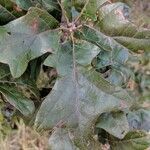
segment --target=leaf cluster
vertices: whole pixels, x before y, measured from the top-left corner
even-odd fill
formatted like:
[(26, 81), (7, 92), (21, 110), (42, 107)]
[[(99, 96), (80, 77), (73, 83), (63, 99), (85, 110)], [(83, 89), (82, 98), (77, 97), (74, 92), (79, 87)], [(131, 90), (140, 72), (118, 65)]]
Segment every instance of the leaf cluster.
[[(108, 0), (16, 0), (6, 0), (0, 2), (0, 99), (2, 103), (9, 106), (13, 111), (13, 116), (18, 116), (23, 118), (28, 125), (32, 125), (39, 131), (47, 130), (52, 132), (49, 139), (50, 149), (55, 150), (73, 150), (77, 149), (82, 150), (92, 149), (97, 150), (102, 149), (102, 144), (109, 144), (111, 149), (118, 150), (143, 150), (149, 147), (150, 143), (150, 138), (148, 132), (150, 129), (150, 111), (148, 101), (149, 85), (147, 84), (148, 78), (148, 72), (143, 77), (140, 73), (134, 74), (141, 69), (134, 70), (133, 61), (141, 61), (142, 57), (138, 55), (142, 50), (142, 54), (149, 55), (150, 41), (150, 30), (146, 28), (138, 27), (129, 19), (130, 7), (124, 3), (118, 2), (113, 3)], [(144, 58), (144, 63), (149, 64), (149, 60)], [(141, 86), (143, 90), (142, 94), (138, 91)], [(138, 81), (139, 88), (135, 87)], [(143, 72), (147, 71), (147, 67)]]

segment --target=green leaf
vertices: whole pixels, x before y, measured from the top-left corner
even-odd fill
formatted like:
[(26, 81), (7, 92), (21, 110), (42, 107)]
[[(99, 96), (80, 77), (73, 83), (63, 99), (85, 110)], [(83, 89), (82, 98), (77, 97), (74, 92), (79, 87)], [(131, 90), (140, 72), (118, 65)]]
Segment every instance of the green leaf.
[(46, 97), (36, 117), (35, 125), (39, 130), (44, 129), (50, 129), (54, 127), (56, 125), (63, 124), (68, 128), (78, 128), (79, 130), (78, 135), (80, 132), (81, 136), (82, 137), (86, 136), (85, 137), (89, 134), (92, 134), (92, 129), (95, 123), (95, 121), (102, 112), (114, 110), (118, 110), (118, 108), (122, 108), (122, 103), (126, 103), (128, 108), (127, 103), (101, 91), (100, 89), (95, 86), (97, 85), (87, 80), (87, 78), (82, 75), (78, 74), (78, 81), (79, 85), (77, 91), (75, 86), (74, 81), (70, 76), (67, 76), (56, 81), (56, 83), (50, 95)]
[(0, 80), (1, 80), (10, 75), (9, 67), (7, 65), (0, 63)]
[(69, 130), (58, 128), (57, 127), (50, 137), (49, 140), (50, 149), (55, 150), (83, 150), (92, 149), (97, 150), (101, 150), (101, 146), (99, 142), (95, 140), (97, 139), (93, 137), (88, 137), (86, 140), (79, 136), (79, 135), (77, 136), (75, 132)]
[(103, 6), (99, 11), (99, 20), (98, 27), (100, 27), (100, 30), (108, 35), (115, 36), (125, 36), (129, 37), (142, 38), (144, 39), (150, 37), (150, 30), (144, 28), (140, 28), (138, 27), (130, 21), (129, 22), (127, 13), (130, 11), (128, 6), (127, 5), (123, 3), (117, 2), (118, 3), (113, 3)]
[(32, 0), (11, 0), (11, 1), (16, 3), (19, 7), (25, 10), (28, 10), (31, 6), (32, 8), (33, 4)]
[(29, 61), (44, 54), (48, 52), (53, 52), (53, 51), (58, 49), (59, 45), (59, 39), (60, 35), (58, 31), (50, 31), (49, 29), (57, 26), (57, 21), (51, 16), (46, 12), (37, 8), (31, 8), (27, 15), (16, 20), (11, 22), (0, 29), (0, 51), (1, 53), (0, 58), (0, 62), (8, 64), (10, 68), (10, 70), (14, 78), (20, 77), (23, 74), (27, 67)]
[(12, 88), (15, 92), (13, 94), (15, 95), (16, 92), (16, 95), (19, 93), (20, 97), (22, 96), (22, 98), (27, 100), (27, 98), (30, 102), (30, 99), (37, 99), (38, 101), (39, 97), (39, 93), (38, 89), (37, 89), (34, 81), (30, 79), (29, 75), (27, 75), (27, 73), (20, 77), (21, 78), (16, 79), (12, 78), (8, 65), (7, 65), (0, 63), (0, 84), (2, 87), (3, 88), (7, 89), (8, 91), (12, 91)]
[(44, 128), (47, 129), (51, 128), (61, 121), (62, 121), (67, 124), (66, 125), (71, 127), (76, 126), (83, 127), (81, 128), (86, 129), (86, 126), (90, 125), (90, 123), (98, 117), (98, 115), (106, 111), (109, 111), (117, 109), (120, 107), (121, 109), (121, 104), (125, 102), (125, 107), (129, 107), (128, 103), (122, 100), (122, 101), (112, 96), (101, 91), (100, 90), (96, 85), (88, 80), (84, 75), (80, 74), (78, 74), (78, 81), (80, 85), (78, 85), (78, 89), (75, 88), (74, 80), (73, 80), (71, 76), (67, 76), (58, 80), (57, 81), (51, 93), (45, 100), (42, 104), (42, 105), (37, 115), (36, 121), (35, 122), (36, 126), (40, 129)]
[(44, 65), (49, 66), (55, 68), (57, 68), (57, 71), (60, 76), (64, 76), (71, 72), (72, 70), (72, 56), (71, 45), (68, 43), (66, 43), (60, 47), (56, 53), (57, 54), (52, 54), (45, 60)]
[(120, 62), (125, 63), (127, 61), (129, 53), (127, 48), (126, 48), (117, 42), (112, 38), (105, 35), (97, 30), (94, 29), (94, 28), (84, 25), (86, 26), (83, 26), (81, 30), (76, 33), (76, 36), (81, 39), (85, 40), (94, 44), (100, 47), (102, 50), (111, 51), (111, 52), (113, 56), (112, 60), (113, 59), (117, 59), (114, 57), (118, 57), (118, 61), (122, 61)]
[[(80, 59), (75, 59), (76, 63), (76, 68), (73, 67), (74, 60), (73, 58), (72, 49), (73, 47), (67, 42), (62, 49), (63, 50), (59, 49), (57, 54), (59, 59), (56, 59), (55, 64), (53, 60), (53, 63), (61, 77), (57, 79), (56, 83), (52, 91), (46, 98), (42, 104), (36, 118), (35, 124), (38, 129), (43, 129), (43, 128), (47, 129), (51, 128), (61, 121), (65, 123), (69, 127), (79, 127), (84, 133), (84, 130), (88, 131), (93, 124), (96, 118), (102, 113), (106, 111), (119, 110), (117, 109), (129, 107), (132, 102), (132, 100), (128, 94), (122, 89), (118, 87), (112, 86), (109, 82), (102, 78), (100, 74), (89, 68), (84, 68), (80, 65), (90, 64), (88, 63), (93, 59), (90, 59), (96, 55), (94, 51), (95, 49), (97, 54), (97, 47), (91, 49), (92, 44), (86, 48), (87, 53), (90, 57), (86, 63), (83, 63), (88, 57), (83, 57), (81, 63)], [(76, 42), (74, 51), (76, 56), (78, 55), (78, 49), (80, 53), (85, 51), (84, 43), (82, 40), (81, 44)], [(65, 72), (67, 65), (69, 70), (63, 77), (61, 72)], [(65, 49), (65, 55), (69, 55), (67, 57), (63, 57), (62, 52)], [(76, 74), (78, 78), (74, 79), (74, 74)], [(85, 42), (85, 43), (90, 45), (89, 43)], [(57, 61), (60, 61), (57, 65)], [(55, 60), (55, 57), (52, 59)], [(94, 55), (90, 55), (93, 53)]]
[[(77, 37), (83, 39), (96, 45), (99, 46), (101, 50), (98, 56), (97, 57), (95, 67), (98, 69), (102, 69), (107, 66), (111, 66), (112, 72), (111, 70), (110, 78), (108, 75), (108, 80), (117, 85), (121, 85), (121, 84), (125, 83), (129, 76), (130, 75), (126, 74), (124, 69), (123, 69), (125, 64), (128, 59), (129, 55), (128, 49), (120, 44), (110, 37), (109, 37), (98, 31), (88, 26), (83, 26), (83, 28), (79, 31), (76, 34)], [(117, 70), (118, 72), (114, 71)], [(118, 77), (114, 76), (117, 75)], [(117, 79), (117, 80), (115, 79), (116, 77)], [(121, 79), (121, 80), (118, 79), (122, 78)]]
[(128, 21), (125, 17), (124, 14), (124, 10), (129, 8), (123, 3), (117, 2), (119, 3), (114, 3), (103, 6), (99, 11), (99, 26), (102, 31), (110, 35), (131, 35), (131, 36), (135, 34), (137, 30), (136, 31), (136, 26)]
[[(122, 53), (120, 52), (116, 53), (112, 51), (106, 51), (102, 50), (98, 55), (97, 57), (96, 68), (100, 69), (101, 68), (108, 66), (115, 66), (119, 65), (120, 66), (124, 64), (126, 63), (124, 62), (128, 59), (128, 55), (127, 54), (122, 52)], [(125, 54), (127, 55), (124, 55)]]
[[(95, 126), (95, 123), (100, 114), (109, 111), (113, 111), (123, 109), (130, 107), (132, 103), (132, 99), (125, 90), (121, 89), (120, 87), (114, 86), (107, 81), (97, 72), (92, 68), (91, 64), (92, 60), (99, 52), (100, 48), (94, 44), (88, 42), (83, 40), (77, 40), (63, 43), (56, 53), (49, 56), (45, 63), (50, 66), (56, 68), (57, 71), (60, 78), (57, 79), (55, 84), (50, 94), (46, 97), (41, 106), (37, 114), (35, 122), (35, 127), (39, 130), (47, 129), (51, 129), (56, 126), (62, 127), (65, 126), (69, 130), (75, 132), (75, 140), (72, 140), (79, 145), (79, 149), (90, 149), (94, 147), (96, 149), (101, 149), (93, 138), (94, 134), (93, 130)], [(87, 146), (87, 140), (89, 144)]]
[(10, 0), (14, 2), (18, 5), (18, 6), (25, 10), (27, 10), (31, 7), (35, 6), (39, 4), (45, 8), (45, 9), (49, 10), (53, 11), (51, 10), (58, 9), (58, 4), (56, 0)]
[(122, 112), (113, 112), (111, 113), (105, 113), (100, 116), (96, 125), (96, 128), (100, 128), (103, 129), (110, 134), (120, 139), (123, 139), (125, 135), (129, 132), (129, 126), (128, 121), (126, 117), (126, 114)]
[[(56, 54), (53, 54), (51, 55), (46, 59), (44, 64), (48, 66), (56, 68), (59, 75), (60, 76), (64, 76), (69, 74), (72, 73), (73, 67), (72, 47), (70, 42), (67, 42), (62, 45), (62, 46), (58, 51)], [(74, 49), (75, 47), (75, 55), (79, 57), (76, 57), (76, 62), (79, 66), (83, 66), (86, 67), (90, 66), (92, 59), (93, 58), (97, 55), (100, 50), (96, 45), (94, 46), (95, 45), (82, 40), (75, 43)], [(86, 71), (82, 72), (86, 75), (87, 73), (87, 76), (93, 83), (93, 81), (98, 85), (99, 83), (99, 88), (101, 88), (111, 94), (115, 91), (115, 89), (120, 91), (120, 89), (121, 88), (117, 87), (110, 86), (110, 83), (104, 80), (101, 80), (99, 79), (103, 77), (98, 73), (94, 72), (96, 71), (91, 70), (91, 75), (88, 77), (88, 69), (86, 73)], [(124, 98), (130, 99), (127, 93), (123, 91), (124, 92), (119, 94), (124, 95), (125, 93), (126, 97), (122, 96), (118, 98), (126, 99)], [(103, 82), (103, 86), (101, 86), (102, 82)], [(93, 75), (93, 79), (92, 77)], [(107, 86), (104, 86), (105, 85)]]
[(55, 9), (60, 11), (59, 6), (56, 0), (41, 0), (40, 4), (44, 6), (46, 9), (51, 11)]
[(9, 22), (15, 19), (18, 19), (16, 18), (23, 16), (21, 15), (25, 15), (25, 11), (24, 11), (17, 6), (12, 2), (10, 1), (12, 0), (0, 0), (0, 25), (4, 25)]
[(124, 61), (125, 57), (128, 59), (128, 55), (126, 57), (123, 53), (120, 56), (121, 52), (115, 53), (112, 52), (114, 51), (106, 51), (102, 50), (98, 55), (96, 59), (95, 60), (95, 66), (97, 70), (103, 74), (108, 81), (109, 81), (113, 84), (120, 86), (124, 85), (128, 82), (129, 76), (130, 78), (133, 74), (131, 70), (127, 67), (126, 66), (126, 62)]
[(131, 111), (129, 112), (127, 116), (131, 131), (132, 130), (136, 130), (134, 129), (141, 130), (150, 131), (150, 110), (142, 109), (142, 108), (137, 110)]
[(144, 149), (149, 148), (150, 144), (150, 138), (149, 134), (143, 133), (145, 132), (137, 131), (132, 131), (134, 132), (129, 132), (125, 137), (123, 140), (114, 140), (110, 141), (111, 147), (112, 150), (121, 150), (119, 149), (124, 150), (146, 150)]
[(110, 75), (107, 76), (109, 77), (105, 78), (112, 83), (112, 84), (120, 86), (126, 86), (129, 80), (133, 75), (132, 71), (124, 66), (123, 65), (119, 65), (114, 67), (112, 66), (111, 72), (110, 70)]
[[(21, 76), (21, 77), (14, 80), (14, 84), (16, 84), (18, 88), (18, 92), (19, 91), (25, 96), (29, 99), (34, 99), (39, 100), (40, 98), (40, 94), (35, 82), (32, 78), (29, 77), (29, 74), (25, 73), (25, 74)], [(11, 81), (10, 82), (11, 84)]]
[(150, 47), (150, 41), (149, 43), (150, 39), (140, 39), (128, 37), (119, 36), (121, 37), (113, 37), (115, 40), (129, 49), (135, 51), (135, 52), (139, 50), (149, 51)]
[[(72, 71), (72, 65), (73, 61), (72, 54), (72, 50), (71, 43), (68, 42), (61, 46), (63, 47), (59, 49), (56, 54), (53, 54), (51, 55), (46, 59), (44, 64), (52, 67), (57, 68), (58, 74), (63, 76), (66, 75)], [(76, 43), (78, 44), (75, 44), (75, 48), (76, 62), (81, 65), (83, 66), (87, 66), (91, 64), (92, 59), (98, 54), (100, 50), (96, 45), (89, 43), (81, 40)]]
[(53, 132), (49, 139), (49, 141), (50, 149), (55, 150), (76, 150), (77, 148), (74, 144), (73, 140), (71, 139), (70, 138), (69, 133), (65, 130), (61, 129), (57, 129), (57, 130)]
[(0, 83), (0, 93), (2, 93), (2, 94), (7, 101), (17, 109), (25, 116), (29, 116), (30, 115), (34, 112), (35, 108), (34, 103), (30, 100), (25, 97), (24, 96), (23, 94), (19, 92), (17, 88), (13, 86), (9, 86), (8, 84), (4, 84)]
[(1, 5), (0, 6), (0, 22), (2, 23), (6, 23), (15, 19), (16, 19), (16, 17), (4, 7)]

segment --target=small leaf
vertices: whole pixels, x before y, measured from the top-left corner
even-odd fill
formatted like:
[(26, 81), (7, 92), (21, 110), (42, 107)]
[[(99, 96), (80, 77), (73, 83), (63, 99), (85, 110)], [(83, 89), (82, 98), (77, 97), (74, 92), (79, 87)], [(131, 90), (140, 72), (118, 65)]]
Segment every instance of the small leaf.
[(115, 113), (111, 112), (113, 113), (105, 113), (100, 116), (96, 125), (97, 128), (101, 128), (103, 129), (110, 134), (120, 139), (123, 139), (125, 135), (129, 132), (129, 126), (128, 121), (126, 117), (126, 114), (122, 112), (113, 112)]

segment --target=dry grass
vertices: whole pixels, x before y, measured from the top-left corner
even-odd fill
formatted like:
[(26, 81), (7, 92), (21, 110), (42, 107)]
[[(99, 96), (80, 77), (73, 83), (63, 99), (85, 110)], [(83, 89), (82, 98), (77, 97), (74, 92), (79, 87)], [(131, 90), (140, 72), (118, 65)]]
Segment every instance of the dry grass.
[(26, 125), (22, 122), (18, 124), (18, 129), (16, 130), (12, 130), (12, 132), (8, 135), (4, 138), (6, 139), (0, 139), (0, 150), (48, 150), (48, 136), (46, 135), (41, 135), (32, 129), (26, 126), (24, 126)]

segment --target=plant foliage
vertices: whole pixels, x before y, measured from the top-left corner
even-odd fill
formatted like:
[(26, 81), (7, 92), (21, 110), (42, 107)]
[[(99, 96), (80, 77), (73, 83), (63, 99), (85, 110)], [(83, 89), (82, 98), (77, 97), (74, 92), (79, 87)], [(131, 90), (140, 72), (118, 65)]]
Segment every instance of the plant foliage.
[[(150, 129), (150, 111), (148, 107), (143, 106), (143, 103), (147, 102), (148, 94), (143, 93), (142, 96), (133, 89), (133, 83), (137, 81), (133, 70), (129, 64), (134, 60), (139, 60), (136, 54), (140, 49), (149, 55), (150, 41), (150, 30), (146, 28), (136, 26), (129, 18), (130, 7), (121, 2), (115, 2), (113, 3), (108, 0), (34, 0), (8, 0), (0, 2), (0, 97), (1, 101), (6, 104), (9, 103), (14, 109), (14, 115), (22, 117), (28, 124), (32, 125), (39, 131), (47, 130), (51, 131), (49, 142), (51, 150), (73, 150), (77, 149), (84, 150), (90, 149), (97, 150), (102, 149), (102, 144), (109, 144), (111, 149), (118, 150), (143, 150), (149, 147), (150, 137), (148, 133)], [(145, 86), (145, 81), (148, 81), (146, 74), (143, 80), (139, 74), (141, 86)]]

